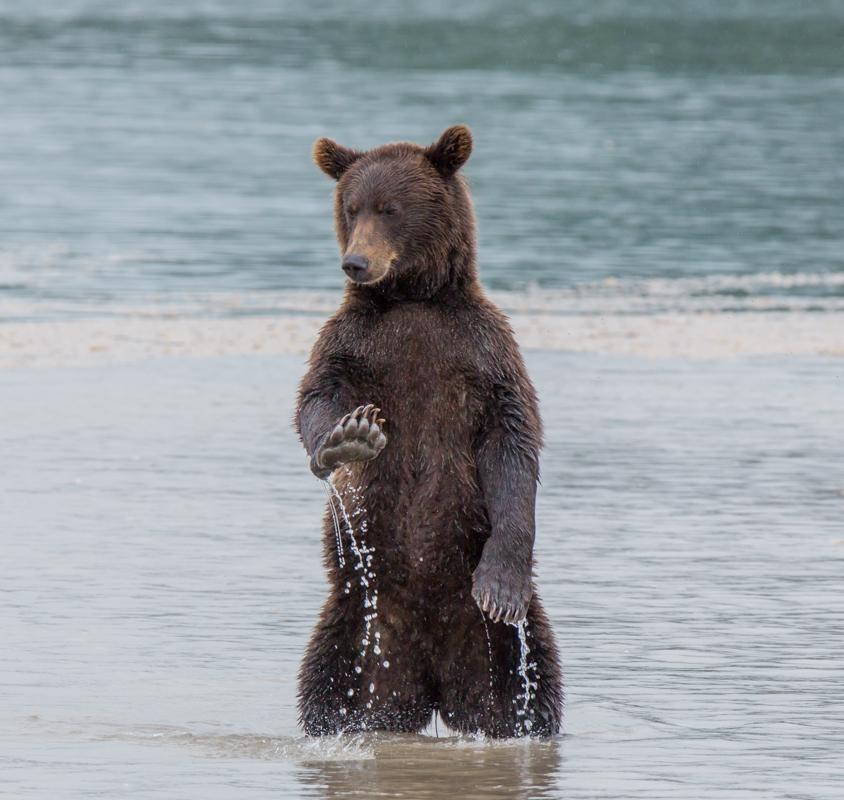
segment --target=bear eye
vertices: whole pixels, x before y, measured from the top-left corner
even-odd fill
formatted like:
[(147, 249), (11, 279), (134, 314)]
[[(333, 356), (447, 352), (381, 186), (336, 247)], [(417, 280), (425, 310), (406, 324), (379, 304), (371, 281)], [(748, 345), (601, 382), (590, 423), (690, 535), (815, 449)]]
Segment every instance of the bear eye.
[(394, 216), (398, 213), (398, 209), (396, 205), (388, 202), (389, 203), (384, 203), (379, 206), (379, 212), (386, 215), (390, 216)]
[(358, 212), (357, 206), (353, 205), (347, 205), (345, 209), (347, 215), (351, 218), (355, 217)]

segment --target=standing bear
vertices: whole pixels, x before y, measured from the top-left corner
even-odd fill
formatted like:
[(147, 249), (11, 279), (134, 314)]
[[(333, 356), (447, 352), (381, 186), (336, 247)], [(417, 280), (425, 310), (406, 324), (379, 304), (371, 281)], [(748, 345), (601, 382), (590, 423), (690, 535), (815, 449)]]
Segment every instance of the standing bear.
[(472, 151), (472, 136), (465, 126), (453, 126), (428, 148), (400, 142), (358, 152), (323, 138), (314, 143), (314, 160), (336, 182), (335, 221), (347, 283), (342, 304), (321, 330), (300, 388), (296, 423), (314, 475), (333, 481), (323, 536), (330, 591), (305, 656), (299, 676), (300, 719), (308, 735), (365, 730), (421, 732), (437, 710), (452, 730), (500, 737), (555, 734), (560, 730), (563, 694), (561, 672), (551, 627), (534, 589), (532, 575), (541, 426), (536, 395), (505, 317), (484, 295), (477, 277), (475, 221), (467, 184), (458, 172)]

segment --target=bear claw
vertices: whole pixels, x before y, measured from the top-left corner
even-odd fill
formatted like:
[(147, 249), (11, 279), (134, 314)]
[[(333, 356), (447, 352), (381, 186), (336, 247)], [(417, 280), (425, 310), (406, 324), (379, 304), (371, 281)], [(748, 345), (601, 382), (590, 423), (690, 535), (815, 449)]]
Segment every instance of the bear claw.
[(511, 571), (503, 568), (496, 569), (493, 565), (489, 565), (482, 560), (473, 576), (472, 596), (479, 607), (493, 622), (502, 622), (510, 624), (518, 623), (526, 617), (532, 593), (530, 577), (522, 578)]
[(319, 478), (326, 479), (337, 467), (350, 462), (370, 460), (378, 456), (388, 442), (383, 431), (384, 419), (377, 417), (381, 410), (372, 404), (360, 405), (339, 420), (315, 451), (311, 459), (311, 470)]

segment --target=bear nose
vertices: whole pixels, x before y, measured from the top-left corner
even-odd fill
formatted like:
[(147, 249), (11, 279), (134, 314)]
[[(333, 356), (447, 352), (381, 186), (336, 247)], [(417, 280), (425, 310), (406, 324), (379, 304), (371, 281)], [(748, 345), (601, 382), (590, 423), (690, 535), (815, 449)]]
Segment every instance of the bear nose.
[(354, 281), (359, 281), (363, 279), (368, 271), (369, 267), (369, 262), (367, 258), (361, 255), (355, 254), (344, 256), (342, 264), (343, 271)]

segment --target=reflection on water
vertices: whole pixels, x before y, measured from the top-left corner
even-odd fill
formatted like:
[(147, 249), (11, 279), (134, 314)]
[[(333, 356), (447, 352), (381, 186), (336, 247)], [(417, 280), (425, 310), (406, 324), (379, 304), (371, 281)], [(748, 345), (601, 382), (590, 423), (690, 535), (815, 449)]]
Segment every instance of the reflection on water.
[(204, 798), (327, 797), (400, 797), (731, 798), (780, 796), (799, 786), (804, 797), (838, 800), (844, 775), (844, 698), (841, 693), (841, 633), (844, 628), (844, 478), (840, 455), (844, 422), (840, 361), (818, 358), (691, 362), (530, 352), (526, 361), (540, 391), (547, 440), (538, 510), (538, 581), (560, 645), (568, 685), (564, 737), (549, 743), (498, 743), (426, 737), (355, 737), (315, 741), (304, 739), (296, 725), (295, 673), (325, 591), (318, 532), (326, 498), (291, 431), (292, 392), (304, 366), (300, 358), (176, 359), (105, 368), (0, 370), (0, 536), (2, 647), (0, 651), (0, 789), (21, 798), (172, 796), (173, 785)]
[(315, 796), (327, 798), (372, 797), (443, 798), (451, 797), (481, 800), (485, 798), (557, 798), (557, 774), (561, 761), (561, 745), (559, 741), (535, 742), (478, 743), (469, 741), (437, 742), (409, 738), (401, 742), (387, 742), (373, 748), (373, 761), (358, 763), (351, 767), (341, 762), (326, 761), (302, 765), (297, 771), (297, 777)]
[(322, 738), (256, 736), (252, 734), (203, 734), (172, 728), (149, 726), (130, 731), (103, 727), (103, 732), (96, 736), (96, 741), (127, 741), (150, 746), (180, 749), (208, 758), (290, 762), (303, 795), (323, 798), (374, 797), (436, 798), (457, 797), (473, 800), (488, 798), (548, 798), (557, 796), (558, 774), (562, 759), (563, 736), (547, 741), (516, 740), (490, 741), (479, 739), (374, 733)]

